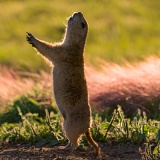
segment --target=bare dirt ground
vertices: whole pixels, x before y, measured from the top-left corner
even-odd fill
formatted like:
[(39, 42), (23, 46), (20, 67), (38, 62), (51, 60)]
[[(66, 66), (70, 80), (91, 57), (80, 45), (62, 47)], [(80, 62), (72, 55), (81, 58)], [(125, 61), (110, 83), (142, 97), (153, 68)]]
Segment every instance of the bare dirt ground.
[(33, 146), (21, 145), (2, 145), (0, 148), (0, 160), (17, 160), (21, 159), (26, 160), (72, 160), (95, 160), (93, 159), (102, 160), (141, 160), (142, 158), (140, 153), (139, 152), (139, 147), (141, 147), (142, 146), (132, 144), (130, 143), (120, 143), (114, 144), (102, 143), (104, 144), (100, 144), (101, 148), (101, 155), (99, 158), (95, 158), (94, 155), (93, 149), (89, 148), (91, 149), (86, 150), (78, 149), (72, 152), (61, 150), (60, 151), (59, 146), (49, 147), (42, 147), (38, 148), (32, 145)]

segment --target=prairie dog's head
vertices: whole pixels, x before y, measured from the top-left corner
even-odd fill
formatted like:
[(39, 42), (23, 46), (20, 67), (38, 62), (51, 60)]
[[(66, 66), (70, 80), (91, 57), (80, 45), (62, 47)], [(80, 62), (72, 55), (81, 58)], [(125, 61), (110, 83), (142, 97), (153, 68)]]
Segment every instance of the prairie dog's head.
[(87, 35), (88, 29), (88, 25), (82, 13), (80, 12), (76, 12), (70, 17), (69, 17), (67, 26), (66, 30), (66, 34), (64, 39), (64, 43), (67, 44), (78, 44), (82, 45), (85, 44), (85, 40)]

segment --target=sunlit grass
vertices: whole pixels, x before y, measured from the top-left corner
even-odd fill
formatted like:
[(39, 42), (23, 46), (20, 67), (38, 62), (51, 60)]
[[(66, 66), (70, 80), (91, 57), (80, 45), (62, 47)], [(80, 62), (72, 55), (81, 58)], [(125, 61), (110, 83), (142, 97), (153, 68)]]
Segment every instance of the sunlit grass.
[[(34, 89), (36, 89), (38, 88), (39, 90), (46, 91), (46, 93), (51, 92), (51, 75), (46, 72), (41, 71), (39, 74), (35, 74), (30, 72), (19, 71), (15, 71), (13, 68), (4, 66), (0, 66), (0, 106), (0, 113), (5, 112), (8, 108), (7, 104), (8, 104), (11, 102), (15, 99), (22, 95), (24, 95), (28, 93), (32, 93)], [(47, 84), (46, 82), (47, 80)]]
[[(160, 119), (160, 111), (159, 107), (160, 101), (159, 99), (160, 95), (160, 74), (159, 70), (160, 64), (160, 60), (154, 57), (151, 57), (144, 62), (132, 64), (127, 64), (123, 67), (114, 63), (102, 63), (100, 71), (92, 67), (87, 65), (85, 68), (88, 90), (91, 105), (93, 109), (97, 109), (99, 111), (107, 111), (109, 109), (113, 110), (117, 105), (121, 105), (126, 114), (130, 115), (134, 114), (132, 112), (139, 108), (140, 109), (146, 112), (147, 116), (158, 119)], [(13, 100), (17, 97), (24, 94), (31, 93), (34, 89), (49, 93), (49, 97), (53, 97), (52, 86), (52, 77), (51, 73), (45, 72), (34, 73), (21, 71), (16, 71), (11, 68), (0, 66), (0, 105), (5, 104)], [(0, 107), (0, 112), (4, 111), (8, 107)]]
[(1, 23), (0, 30), (1, 34), (0, 45), (1, 45), (0, 52), (0, 63), (12, 66), (21, 69), (37, 71), (47, 66), (40, 57), (36, 56), (35, 51), (33, 51), (32, 47), (28, 45), (25, 39), (26, 30), (32, 33), (39, 38), (50, 42), (61, 41), (63, 35), (65, 30), (65, 24), (69, 15), (76, 11), (82, 11), (86, 18), (89, 24), (89, 32), (85, 52), (85, 59), (88, 63), (97, 64), (97, 58), (105, 59), (107, 61), (115, 62), (121, 64), (126, 60), (131, 62), (133, 61), (142, 60), (149, 55), (160, 55), (160, 37), (159, 33), (160, 23), (159, 19), (160, 13), (159, 7), (160, 3), (159, 1), (148, 1), (150, 0), (142, 1), (126, 1), (128, 0), (120, 1), (99, 1), (98, 5), (96, 0), (90, 1), (76, 1), (76, 2), (60, 0), (52, 1), (35, 0), (31, 1), (20, 1), (16, 0), (12, 1), (8, 0), (9, 1), (1, 1), (0, 6), (4, 9), (0, 11), (1, 18), (0, 16)]

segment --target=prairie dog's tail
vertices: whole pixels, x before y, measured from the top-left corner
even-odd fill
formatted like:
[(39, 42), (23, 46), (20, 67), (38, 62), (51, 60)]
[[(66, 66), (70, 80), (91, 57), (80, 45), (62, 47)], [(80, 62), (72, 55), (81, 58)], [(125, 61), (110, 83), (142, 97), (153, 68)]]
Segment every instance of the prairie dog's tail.
[(90, 130), (89, 128), (88, 130), (85, 134), (89, 143), (95, 148), (96, 152), (96, 157), (100, 155), (100, 151), (101, 152), (99, 147), (97, 143), (93, 140)]

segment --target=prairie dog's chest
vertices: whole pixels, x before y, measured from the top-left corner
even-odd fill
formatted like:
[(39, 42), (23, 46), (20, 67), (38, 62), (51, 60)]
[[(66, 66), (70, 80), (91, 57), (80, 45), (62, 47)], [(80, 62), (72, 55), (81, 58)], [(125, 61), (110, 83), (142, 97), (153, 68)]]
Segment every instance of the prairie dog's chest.
[(58, 107), (62, 114), (64, 114), (67, 110), (67, 112), (70, 111), (72, 112), (76, 107), (77, 109), (80, 108), (76, 106), (86, 107), (86, 105), (85, 105), (81, 105), (85, 103), (86, 104), (88, 103), (88, 98), (86, 82), (84, 74), (83, 68), (74, 67), (70, 66), (66, 66), (68, 67), (55, 67), (53, 71), (53, 82), (54, 96)]
[(72, 79), (71, 74), (70, 68), (69, 70), (67, 67), (54, 67), (53, 72), (53, 83), (55, 86), (53, 87), (57, 87), (57, 85), (61, 85), (62, 87), (63, 84), (67, 84), (69, 79)]
[(65, 94), (65, 93), (69, 88), (74, 86), (74, 82), (76, 81), (75, 78), (77, 74), (74, 72), (74, 68), (72, 68), (69, 66), (70, 67), (66, 66), (67, 67), (63, 66), (56, 66), (58, 67), (54, 67), (53, 74), (53, 84), (54, 92), (55, 96), (61, 96)]
[(54, 94), (58, 96), (58, 95), (61, 96), (72, 91), (76, 94), (76, 92), (78, 92), (82, 94), (82, 90), (85, 90), (86, 86), (86, 80), (85, 80), (83, 68), (78, 68), (71, 66), (55, 66), (53, 72), (53, 82)]

